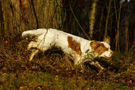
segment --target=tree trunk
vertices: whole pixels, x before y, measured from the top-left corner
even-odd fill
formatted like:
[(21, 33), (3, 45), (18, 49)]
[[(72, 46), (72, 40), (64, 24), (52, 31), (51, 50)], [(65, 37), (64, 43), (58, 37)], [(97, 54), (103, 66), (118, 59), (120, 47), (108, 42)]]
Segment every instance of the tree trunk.
[(95, 23), (96, 11), (97, 6), (96, 8), (97, 4), (97, 1), (99, 0), (93, 0), (92, 7), (91, 6), (91, 11), (89, 13), (89, 21), (90, 27), (89, 25), (89, 30), (90, 40), (93, 36), (93, 31)]
[(1, 33), (4, 28), (4, 32), (7, 37), (13, 36), (25, 30), (40, 28), (55, 28), (60, 29), (62, 25), (62, 20), (61, 16), (62, 8), (62, 1), (60, 0), (1, 0), (0, 3), (0, 13), (1, 11), (0, 16), (1, 19), (3, 14), (3, 21), (0, 21), (0, 23), (4, 21), (3, 28), (2, 30), (0, 25), (0, 31)]
[(116, 38), (115, 48), (116, 52), (117, 50), (120, 51), (119, 42), (119, 30), (120, 24), (119, 26), (120, 22), (120, 17), (122, 4), (122, 0), (120, 2), (119, 12), (117, 14), (116, 5), (116, 1), (114, 0), (114, 4), (115, 10), (116, 20), (117, 26), (115, 40)]
[(99, 31), (101, 34), (99, 37), (99, 40), (101, 40), (102, 31), (103, 20), (104, 14), (104, 8), (102, 8), (100, 21), (99, 27)]
[[(131, 15), (129, 19), (129, 38), (130, 42), (133, 42), (135, 43), (135, 0), (132, 0), (133, 6), (131, 13)], [(132, 44), (134, 43), (130, 43)]]
[(128, 54), (128, 21), (126, 17), (125, 22), (125, 53)]
[(109, 6), (107, 8), (107, 15), (106, 19), (105, 30), (104, 39), (107, 37), (108, 33), (108, 24), (110, 12), (111, 6), (111, 2), (112, 0), (109, 1)]
[(0, 1), (0, 28), (1, 32), (0, 30), (0, 36), (2, 36), (3, 38), (4, 32), (4, 25), (3, 16), (2, 7), (1, 0)]

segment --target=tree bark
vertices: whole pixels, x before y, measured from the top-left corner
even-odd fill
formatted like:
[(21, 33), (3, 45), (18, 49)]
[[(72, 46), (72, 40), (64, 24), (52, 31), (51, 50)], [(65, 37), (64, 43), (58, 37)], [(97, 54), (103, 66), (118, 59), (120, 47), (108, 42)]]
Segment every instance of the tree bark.
[[(5, 33), (4, 35), (8, 37), (14, 36), (15, 35), (25, 30), (40, 28), (54, 28), (61, 29), (62, 25), (62, 18), (61, 14), (62, 10), (62, 1), (60, 0), (0, 0), (0, 33)], [(3, 30), (2, 28), (3, 25)], [(5, 23), (2, 23), (3, 22)]]
[[(133, 42), (135, 43), (135, 0), (131, 0), (133, 4), (133, 7), (131, 12), (132, 12), (130, 17), (129, 20), (129, 38), (130, 42)], [(132, 44), (133, 44), (134, 43), (132, 43)]]
[(93, 0), (92, 7), (91, 6), (91, 11), (89, 13), (89, 25), (90, 23), (89, 28), (89, 30), (90, 40), (93, 36), (93, 31), (95, 23), (96, 14), (97, 2), (99, 0)]
[(128, 54), (128, 21), (126, 17), (125, 22), (125, 53)]
[(0, 1), (0, 30), (1, 28), (0, 36), (2, 36), (3, 38), (4, 34), (4, 23), (3, 18), (2, 5), (1, 0)]
[(104, 39), (107, 37), (108, 33), (108, 24), (110, 12), (111, 6), (111, 2), (112, 0), (109, 1), (109, 6), (107, 8), (107, 15), (106, 19), (105, 30)]
[(117, 14), (116, 5), (116, 1), (114, 0), (115, 13), (116, 17), (116, 22), (117, 26), (115, 38), (116, 39), (115, 48), (116, 52), (117, 50), (120, 51), (119, 40), (119, 33), (120, 21), (120, 17), (122, 4), (122, 0), (120, 0), (120, 4), (119, 11)]

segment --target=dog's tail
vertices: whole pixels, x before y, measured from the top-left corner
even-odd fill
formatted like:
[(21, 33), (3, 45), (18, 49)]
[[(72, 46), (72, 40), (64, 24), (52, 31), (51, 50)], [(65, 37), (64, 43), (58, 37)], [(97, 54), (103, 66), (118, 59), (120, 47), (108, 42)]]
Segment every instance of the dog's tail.
[(45, 33), (46, 29), (39, 29), (35, 30), (31, 30), (25, 31), (22, 33), (22, 37), (27, 39), (28, 40), (35, 40), (36, 37), (41, 35)]

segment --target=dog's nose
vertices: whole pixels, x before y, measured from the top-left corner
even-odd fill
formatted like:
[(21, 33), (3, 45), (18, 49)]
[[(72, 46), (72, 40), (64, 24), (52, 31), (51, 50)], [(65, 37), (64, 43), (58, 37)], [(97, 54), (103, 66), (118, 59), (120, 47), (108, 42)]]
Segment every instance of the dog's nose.
[(111, 56), (115, 55), (114, 54), (114, 52), (111, 52)]

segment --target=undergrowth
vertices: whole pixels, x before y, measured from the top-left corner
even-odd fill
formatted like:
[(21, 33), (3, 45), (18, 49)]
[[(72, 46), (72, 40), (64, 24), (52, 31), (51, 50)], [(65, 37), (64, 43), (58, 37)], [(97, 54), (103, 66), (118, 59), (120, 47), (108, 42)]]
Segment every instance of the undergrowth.
[(101, 65), (107, 69), (102, 75), (97, 75), (98, 72), (95, 67), (91, 66), (87, 63), (83, 64), (85, 69), (82, 73), (80, 68), (75, 68), (73, 64), (73, 61), (65, 55), (63, 53), (61, 50), (54, 48), (43, 53), (41, 53), (37, 56), (35, 56), (31, 63), (28, 60), (30, 52), (25, 50), (27, 46), (28, 42), (29, 41), (23, 40), (5, 39), (6, 40), (1, 39), (0, 42), (0, 72), (0, 90), (6, 90), (10, 89), (17, 90), (27, 90), (25, 89), (36, 90), (54, 90), (52, 89), (59, 90), (57, 89), (64, 90), (95, 90), (93, 89), (100, 90), (105, 90), (124, 89), (126, 90), (135, 89), (134, 85), (135, 83), (135, 48), (130, 49), (128, 53), (120, 52), (115, 52), (115, 54), (111, 60), (107, 60), (103, 58), (97, 59), (100, 63)]

